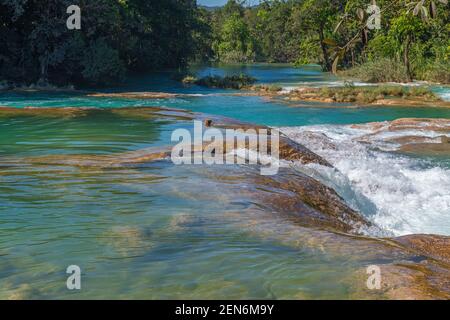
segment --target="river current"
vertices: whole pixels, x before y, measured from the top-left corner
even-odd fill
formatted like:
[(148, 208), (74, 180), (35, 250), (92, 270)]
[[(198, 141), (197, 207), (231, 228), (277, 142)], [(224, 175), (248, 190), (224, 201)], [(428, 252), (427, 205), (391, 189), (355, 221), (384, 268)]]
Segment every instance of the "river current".
[[(134, 167), (108, 168), (86, 168), (67, 165), (32, 165), (25, 159), (55, 155), (111, 155), (169, 144), (173, 129), (192, 126), (191, 122), (139, 117), (110, 111), (124, 107), (154, 106), (176, 108), (222, 116), (278, 128), (285, 134), (328, 160), (336, 169), (308, 166), (297, 168), (336, 190), (348, 204), (388, 233), (396, 236), (417, 233), (450, 234), (450, 158), (431, 154), (413, 155), (394, 151), (396, 145), (380, 133), (368, 142), (362, 140), (372, 129), (353, 125), (407, 118), (450, 118), (450, 109), (406, 107), (341, 108), (337, 105), (322, 106), (312, 102), (302, 106), (251, 96), (230, 96), (230, 91), (183, 86), (172, 79), (169, 72), (131, 78), (124, 86), (102, 90), (108, 92), (156, 91), (188, 94), (180, 98), (154, 99), (130, 99), (87, 97), (84, 93), (0, 92), (0, 106), (17, 107), (96, 107), (83, 116), (56, 117), (46, 114), (29, 117), (0, 115), (0, 298), (137, 298), (146, 299), (169, 298), (273, 298), (286, 299), (351, 298), (353, 293), (351, 282), (343, 281), (372, 260), (351, 252), (337, 254), (310, 240), (322, 237), (320, 233), (292, 225), (289, 220), (266, 211), (242, 190), (250, 187), (244, 176), (247, 168), (224, 167), (220, 169), (204, 166), (174, 166), (168, 161), (158, 161)], [(247, 66), (199, 67), (196, 71), (201, 75), (245, 72), (255, 76), (262, 83), (276, 83), (288, 90), (298, 86), (341, 86), (342, 81), (321, 72), (315, 67), (295, 68), (285, 65), (261, 65)], [(65, 287), (68, 265), (79, 265), (83, 274), (83, 289), (74, 293)], [(436, 138), (437, 132), (421, 128), (403, 135)], [(432, 90), (449, 100), (450, 88), (436, 86)], [(236, 179), (222, 180), (219, 176), (223, 170)]]

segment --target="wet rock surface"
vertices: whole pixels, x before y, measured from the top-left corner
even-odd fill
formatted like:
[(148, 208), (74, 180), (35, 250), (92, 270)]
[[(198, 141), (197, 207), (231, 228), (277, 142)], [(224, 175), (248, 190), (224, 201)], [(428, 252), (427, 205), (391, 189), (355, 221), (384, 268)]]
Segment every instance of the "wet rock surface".
[(175, 98), (180, 96), (180, 95), (172, 93), (158, 92), (124, 92), (122, 93), (92, 93), (87, 95), (88, 97), (105, 98), (114, 98), (135, 99), (160, 99)]
[(416, 129), (420, 129), (432, 131), (445, 132), (450, 132), (450, 120), (446, 119), (417, 118), (400, 118), (402, 119), (397, 119), (390, 122), (379, 122), (369, 123), (358, 125), (352, 125), (351, 128), (364, 129), (370, 129), (374, 131), (373, 135), (382, 131), (396, 131)]
[(251, 178), (254, 185), (254, 191), (257, 196), (258, 203), (263, 204), (268, 210), (278, 212), (295, 218), (298, 223), (304, 226), (323, 228), (329, 230), (353, 234), (357, 234), (369, 229), (374, 226), (359, 214), (347, 206), (341, 197), (339, 197), (334, 190), (325, 186), (316, 180), (300, 173), (293, 173), (283, 168), (278, 175), (269, 177), (256, 176)]
[[(347, 256), (351, 259), (361, 259), (363, 265), (376, 264), (380, 266), (382, 274), (382, 290), (375, 292), (369, 291), (365, 286), (366, 270), (356, 270), (351, 279), (347, 279), (354, 287), (353, 298), (408, 299), (450, 299), (450, 238), (436, 235), (416, 235), (394, 238), (372, 238), (364, 235), (373, 228), (378, 228), (356, 211), (350, 208), (336, 192), (315, 179), (286, 167), (274, 176), (261, 176), (256, 169), (236, 176), (216, 175), (217, 182), (227, 179), (245, 182), (246, 188), (237, 183), (235, 189), (236, 195), (245, 195), (252, 199), (258, 210), (252, 221), (248, 221), (247, 228), (260, 235), (265, 233), (283, 242), (296, 243), (329, 253), (336, 256)], [(176, 121), (185, 121), (200, 120), (207, 123), (209, 127), (223, 129), (231, 128), (267, 130), (267, 127), (248, 124), (230, 119), (165, 108), (125, 108), (105, 111), (88, 108), (28, 108), (22, 109), (0, 108), (0, 117), (34, 116), (53, 117), (83, 117), (92, 112), (108, 112), (125, 117), (141, 117), (145, 119), (166, 118)], [(20, 160), (30, 165), (62, 165), (93, 167), (123, 166), (136, 165), (167, 159), (170, 155), (170, 147), (144, 149), (112, 155), (51, 155), (40, 157), (32, 157)], [(123, 247), (135, 248), (137, 253), (152, 245), (150, 231), (134, 227), (122, 227), (111, 231), (104, 237), (109, 245), (123, 257), (134, 253), (130, 251), (121, 251)], [(447, 133), (449, 122), (445, 120), (415, 119), (402, 119), (386, 124), (377, 123), (364, 125), (364, 128), (371, 127), (375, 132), (409, 130), (424, 127), (442, 133)], [(294, 161), (303, 164), (312, 164), (332, 167), (327, 161), (300, 144), (282, 135), (280, 143), (280, 158), (287, 161)], [(265, 224), (261, 219), (260, 210), (269, 216), (286, 218), (289, 223), (283, 226), (283, 233), (277, 232), (272, 223)], [(187, 214), (179, 217), (170, 225), (174, 231), (188, 227), (192, 217)], [(14, 299), (27, 298), (29, 290), (25, 288), (17, 292), (13, 292), (10, 297)], [(10, 165), (14, 165), (15, 160), (10, 158)], [(9, 162), (3, 161), (2, 166)]]
[[(255, 125), (224, 117), (207, 115), (183, 110), (167, 108), (151, 107), (122, 108), (112, 109), (84, 108), (69, 107), (59, 108), (49, 108), (29, 107), (21, 109), (16, 108), (0, 107), (0, 117), (32, 116), (55, 117), (82, 117), (89, 116), (90, 113), (109, 113), (123, 117), (137, 117), (147, 119), (152, 119), (165, 118), (182, 121), (200, 120), (209, 127), (221, 129), (235, 129), (246, 130), (253, 129), (256, 134), (265, 129), (270, 136), (271, 128), (264, 126)], [(89, 155), (67, 156), (53, 156), (33, 159), (32, 162), (45, 162), (45, 158), (52, 163), (62, 161), (67, 164), (79, 164), (85, 166), (106, 165), (116, 165), (130, 163), (140, 163), (148, 161), (164, 159), (170, 155), (170, 146), (159, 149), (154, 148), (138, 150), (124, 154), (111, 156), (93, 156)], [(295, 142), (284, 136), (281, 136), (279, 150), (281, 159), (292, 161), (300, 161), (304, 163), (314, 162), (323, 165), (330, 166), (329, 163), (305, 147)], [(202, 146), (193, 146), (193, 150), (197, 148), (206, 148), (208, 144)], [(224, 153), (232, 150), (226, 150), (224, 145)]]
[(433, 235), (409, 235), (393, 239), (400, 244), (420, 254), (450, 265), (450, 237), (441, 236)]
[(450, 120), (446, 119), (407, 118), (405, 119), (399, 119), (389, 122), (370, 123), (361, 125), (352, 125), (351, 128), (371, 131), (360, 137), (358, 141), (363, 141), (369, 143), (380, 141), (396, 144), (398, 151), (411, 154), (421, 155), (450, 156)]

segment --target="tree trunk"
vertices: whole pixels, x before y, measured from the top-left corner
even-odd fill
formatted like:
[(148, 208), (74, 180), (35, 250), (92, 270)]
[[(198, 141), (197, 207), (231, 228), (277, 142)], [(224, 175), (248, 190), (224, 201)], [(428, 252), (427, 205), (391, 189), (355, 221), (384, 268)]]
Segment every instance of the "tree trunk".
[(355, 65), (355, 53), (353, 48), (351, 51), (351, 62), (353, 68)]
[(403, 58), (406, 69), (408, 80), (410, 82), (414, 81), (413, 80), (413, 76), (412, 75), (410, 62), (409, 55), (410, 48), (411, 44), (411, 40), (410, 35), (408, 35), (405, 42), (404, 49), (404, 56)]
[(49, 55), (47, 50), (45, 54), (45, 55), (41, 60), (41, 70), (40, 77), (38, 81), (38, 83), (40, 86), (44, 86), (48, 84), (48, 65)]
[(323, 28), (320, 28), (319, 33), (319, 35), (320, 43), (323, 55), (323, 67), (324, 71), (330, 71), (332, 67), (331, 64), (328, 53), (327, 48), (324, 42), (324, 35)]

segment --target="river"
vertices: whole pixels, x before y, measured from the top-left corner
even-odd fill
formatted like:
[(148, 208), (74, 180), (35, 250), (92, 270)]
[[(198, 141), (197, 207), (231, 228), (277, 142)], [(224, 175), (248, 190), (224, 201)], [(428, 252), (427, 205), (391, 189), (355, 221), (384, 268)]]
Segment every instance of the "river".
[[(169, 144), (173, 129), (192, 126), (190, 122), (137, 116), (113, 111), (125, 107), (151, 106), (175, 108), (222, 116), (278, 128), (291, 138), (303, 144), (329, 161), (337, 170), (302, 166), (295, 170), (311, 175), (336, 190), (351, 206), (388, 233), (396, 236), (417, 233), (450, 234), (450, 160), (447, 156), (421, 155), (391, 152), (395, 145), (379, 135), (368, 142), (359, 141), (374, 131), (369, 127), (356, 127), (351, 125), (407, 118), (433, 118), (450, 119), (450, 109), (437, 108), (399, 107), (341, 108), (337, 105), (319, 105), (311, 103), (301, 106), (254, 96), (231, 96), (230, 91), (181, 85), (167, 72), (131, 78), (124, 86), (102, 90), (106, 92), (137, 91), (156, 91), (187, 94), (181, 97), (162, 99), (128, 99), (89, 97), (82, 93), (0, 92), (0, 105), (17, 108), (32, 107), (96, 107), (80, 116), (70, 115), (58, 117), (48, 113), (27, 117), (11, 115), (0, 117), (0, 298), (85, 298), (192, 299), (235, 298), (320, 299), (360, 297), (351, 279), (353, 274), (375, 260), (392, 259), (358, 254), (358, 245), (338, 243), (345, 249), (329, 248), (330, 235), (322, 230), (313, 230), (292, 224), (290, 220), (271, 212), (242, 190), (251, 189), (251, 183), (244, 178), (248, 168), (228, 166), (219, 169), (205, 166), (175, 166), (165, 160), (131, 167), (105, 168), (89, 168), (70, 165), (35, 165), (24, 159), (56, 155), (91, 155), (106, 156)], [(329, 86), (341, 84), (339, 80), (312, 67), (295, 68), (285, 65), (261, 65), (248, 66), (200, 67), (195, 70), (201, 75), (246, 72), (258, 78), (260, 83), (276, 83), (287, 89), (297, 86)], [(82, 291), (70, 291), (65, 287), (68, 265), (78, 265), (82, 270)], [(432, 139), (437, 137), (435, 132), (424, 129), (407, 134)], [(448, 99), (450, 88), (434, 87), (437, 93)], [(339, 146), (331, 149), (316, 139)], [(223, 179), (224, 174), (234, 179)]]

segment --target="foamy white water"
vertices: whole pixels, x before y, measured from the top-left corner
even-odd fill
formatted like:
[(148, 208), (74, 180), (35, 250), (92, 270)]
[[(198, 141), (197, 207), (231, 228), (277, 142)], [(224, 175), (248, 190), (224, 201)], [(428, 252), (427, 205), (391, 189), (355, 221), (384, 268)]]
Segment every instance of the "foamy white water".
[(396, 144), (388, 140), (396, 135), (417, 136), (431, 138), (438, 137), (438, 133), (428, 130), (419, 130), (382, 133), (368, 136), (373, 130), (364, 127), (354, 128), (347, 126), (322, 125), (318, 126), (280, 128), (281, 131), (294, 140), (306, 146), (323, 157), (335, 166), (334, 170), (318, 166), (309, 166), (310, 174), (332, 187), (353, 207), (357, 209), (380, 227), (396, 235), (401, 235), (423, 233), (450, 235), (450, 170), (447, 166), (416, 157), (410, 157), (387, 151), (396, 149)]
[(440, 94), (441, 98), (445, 101), (450, 101), (450, 92), (444, 92)]

